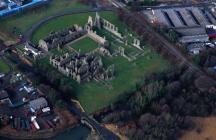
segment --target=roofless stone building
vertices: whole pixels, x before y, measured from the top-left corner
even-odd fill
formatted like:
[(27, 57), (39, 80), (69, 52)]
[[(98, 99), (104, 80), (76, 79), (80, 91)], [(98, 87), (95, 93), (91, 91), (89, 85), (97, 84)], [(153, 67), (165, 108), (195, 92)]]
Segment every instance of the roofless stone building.
[(104, 68), (102, 60), (100, 57), (92, 55), (93, 54), (84, 54), (78, 53), (70, 54), (70, 56), (67, 52), (65, 55), (61, 56), (51, 56), (50, 59), (50, 64), (51, 64), (56, 68), (57, 68), (59, 72), (60, 72), (68, 77), (72, 77), (73, 79), (79, 83), (86, 82), (93, 80), (93, 79), (97, 81), (104, 80), (112, 80), (114, 77), (114, 66), (112, 65), (106, 69)]

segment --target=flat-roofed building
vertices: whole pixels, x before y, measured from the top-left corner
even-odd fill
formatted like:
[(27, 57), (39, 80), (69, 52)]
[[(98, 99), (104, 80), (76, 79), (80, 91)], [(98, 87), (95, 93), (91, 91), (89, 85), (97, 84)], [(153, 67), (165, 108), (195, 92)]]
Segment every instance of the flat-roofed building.
[(33, 100), (29, 102), (29, 106), (32, 112), (35, 112), (40, 109), (44, 108), (48, 106), (48, 102), (47, 101), (44, 97), (40, 97), (40, 98)]

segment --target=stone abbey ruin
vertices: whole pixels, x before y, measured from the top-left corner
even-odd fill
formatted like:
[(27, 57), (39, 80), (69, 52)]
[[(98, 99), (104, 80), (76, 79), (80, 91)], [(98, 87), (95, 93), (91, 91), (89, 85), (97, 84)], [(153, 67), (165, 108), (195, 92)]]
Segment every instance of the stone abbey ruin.
[[(39, 40), (38, 47), (46, 53), (48, 53), (52, 50), (57, 48), (59, 52), (60, 51), (65, 48), (68, 48), (69, 52), (67, 52), (60, 56), (56, 55), (51, 55), (49, 59), (50, 64), (63, 74), (73, 79), (79, 83), (86, 82), (93, 80), (100, 81), (102, 80), (105, 81), (114, 79), (115, 70), (112, 64), (106, 68), (105, 68), (101, 58), (97, 55), (99, 54), (103, 56), (110, 57), (122, 56), (123, 57), (130, 61), (136, 60), (136, 57), (143, 55), (144, 53), (140, 40), (134, 37), (130, 34), (133, 41), (129, 44), (128, 41), (124, 41), (126, 36), (129, 36), (129, 34), (125, 35), (119, 32), (119, 28), (107, 20), (103, 18), (96, 12), (95, 20), (90, 15), (88, 20), (84, 27), (75, 24), (73, 26), (57, 32), (51, 32), (48, 36), (43, 39)], [(115, 36), (115, 40), (122, 44), (130, 47), (135, 48), (140, 51), (133, 52), (130, 54), (125, 54), (125, 48), (120, 45), (115, 47), (114, 52), (110, 52), (109, 46), (114, 43), (112, 41), (108, 40), (103, 36), (98, 35), (95, 29), (99, 30), (103, 29)], [(73, 49), (70, 45), (76, 42), (81, 40), (87, 37), (98, 43), (98, 47), (90, 52), (82, 53), (78, 50)]]
[(72, 78), (79, 83), (89, 81), (93, 79), (97, 81), (106, 80), (112, 80), (114, 77), (114, 65), (112, 65), (106, 69), (104, 68), (102, 60), (100, 57), (92, 55), (93, 54), (86, 54), (74, 53), (69, 55), (67, 52), (65, 55), (61, 56), (51, 56), (50, 59), (50, 63), (62, 73), (67, 76)]

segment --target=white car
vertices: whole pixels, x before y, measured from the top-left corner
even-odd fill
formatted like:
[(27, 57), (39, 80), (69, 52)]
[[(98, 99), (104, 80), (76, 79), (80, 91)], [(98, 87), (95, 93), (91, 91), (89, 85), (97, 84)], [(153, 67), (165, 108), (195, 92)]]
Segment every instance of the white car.
[(207, 46), (211, 47), (215, 47), (215, 44), (211, 43), (206, 43)]
[(0, 73), (0, 78), (3, 78), (5, 75), (6, 74)]
[(50, 107), (45, 107), (47, 108), (43, 108), (42, 111), (43, 113), (48, 112), (50, 112)]

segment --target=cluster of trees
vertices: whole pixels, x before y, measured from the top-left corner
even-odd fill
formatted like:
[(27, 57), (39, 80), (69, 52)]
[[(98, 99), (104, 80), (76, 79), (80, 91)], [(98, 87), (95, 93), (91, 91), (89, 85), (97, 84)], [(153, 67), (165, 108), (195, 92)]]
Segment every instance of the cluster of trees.
[(194, 56), (194, 62), (198, 65), (202, 67), (209, 68), (207, 67), (212, 67), (216, 66), (216, 53), (215, 49), (209, 48), (205, 51), (203, 51), (198, 55)]
[(0, 40), (0, 45), (3, 45), (4, 43), (4, 42), (1, 38)]
[(43, 60), (36, 60), (34, 64), (34, 72), (42, 77), (39, 77), (54, 87), (62, 93), (61, 97), (62, 97), (67, 100), (73, 98), (73, 88), (67, 83), (70, 83), (68, 78), (67, 78), (60, 73), (58, 72), (54, 69), (45, 63), (40, 62)]
[(3, 40), (0, 39), (0, 50), (4, 49), (6, 47)]
[(169, 114), (163, 114), (159, 116), (154, 115), (146, 113), (139, 118), (137, 122), (139, 129), (133, 128), (129, 130), (128, 131), (128, 136), (130, 139), (137, 140), (145, 139), (146, 140), (175, 140), (179, 138), (181, 134), (180, 130), (189, 128), (194, 124), (191, 124), (192, 120), (188, 117), (173, 116)]
[(168, 29), (166, 26), (162, 25), (158, 25), (154, 26), (154, 29), (170, 41), (170, 42), (175, 43), (177, 42), (179, 37), (180, 37), (180, 34), (176, 32), (176, 31), (172, 29)]
[(127, 3), (129, 7), (130, 5), (133, 9), (136, 8), (135, 10), (139, 9), (140, 6), (152, 6), (157, 4), (159, 3), (155, 0), (135, 0), (131, 1)]
[[(143, 37), (144, 38), (148, 41), (151, 41), (151, 38), (154, 38), (154, 36), (150, 34), (149, 33), (149, 32), (146, 25), (143, 24), (136, 20), (138, 19), (134, 18), (135, 17), (126, 11), (122, 9), (118, 9), (117, 12), (117, 13), (119, 20), (123, 21), (125, 23), (135, 31), (137, 31), (135, 32), (139, 34), (138, 35)], [(147, 22), (146, 20), (146, 22), (144, 21), (146, 24)]]
[(182, 68), (173, 67), (158, 73), (148, 75), (144, 80), (144, 84), (135, 92), (128, 97), (126, 97), (111, 107), (107, 114), (99, 115), (99, 120), (105, 123), (117, 123), (120, 127), (128, 124), (129, 123), (134, 122), (135, 127), (129, 128), (127, 134), (129, 138), (134, 140), (149, 139), (158, 139), (162, 140), (177, 139), (180, 135), (182, 130), (188, 129), (194, 126), (191, 116), (207, 116), (216, 114), (216, 106), (215, 102), (216, 98), (216, 93), (202, 92), (197, 89), (194, 84), (195, 79), (197, 78), (192, 71)]
[(142, 0), (142, 4), (145, 5), (151, 6), (152, 5), (156, 5), (157, 4), (157, 0)]
[(79, 2), (85, 4), (89, 5), (94, 3), (96, 1), (94, 0), (79, 0)]
[(45, 95), (51, 104), (54, 106), (61, 108), (65, 107), (65, 105), (61, 98), (61, 94), (54, 89), (48, 85), (42, 84), (41, 84), (37, 87), (39, 88), (41, 92), (45, 93)]
[(200, 54), (193, 56), (193, 62), (204, 69), (205, 71), (206, 69), (206, 72), (215, 78), (216, 78), (216, 73), (214, 69), (212, 68), (216, 66), (216, 52), (214, 48), (207, 48), (206, 50), (201, 52)]

